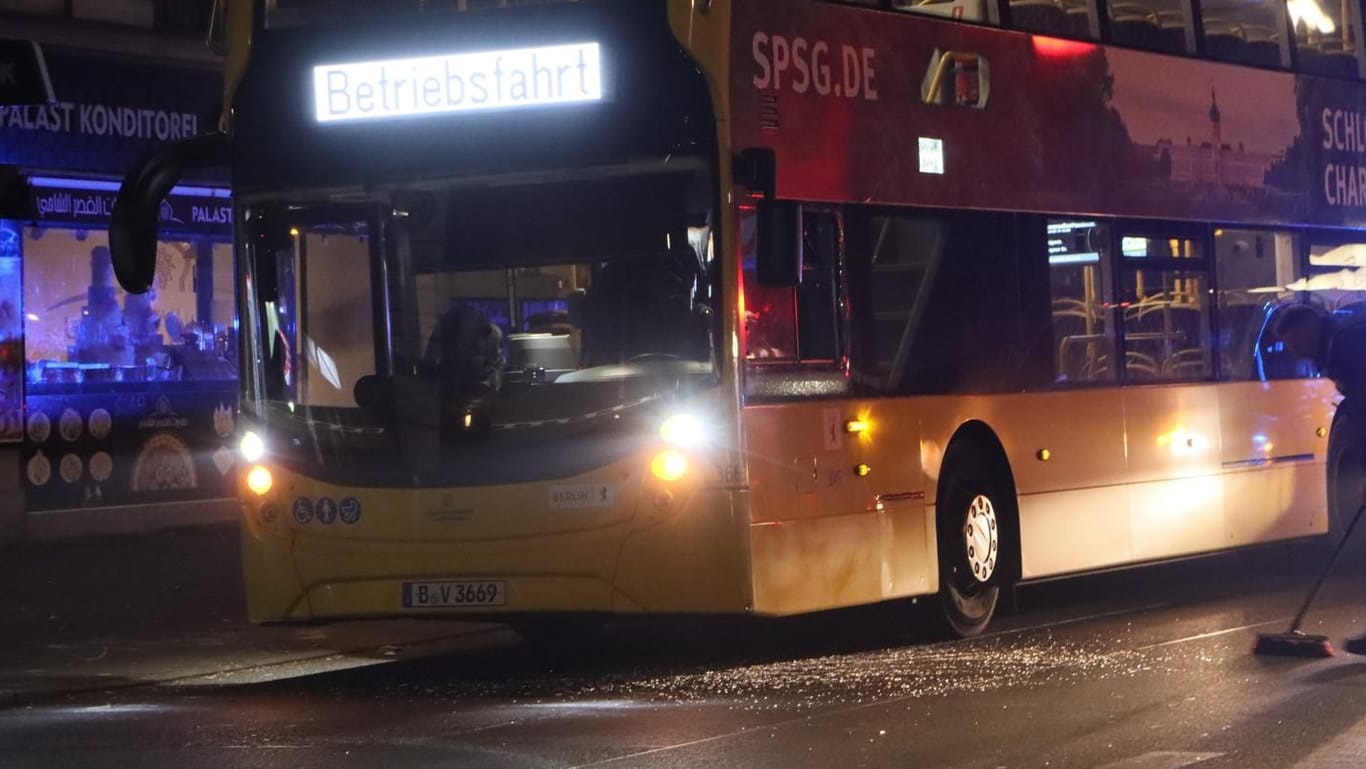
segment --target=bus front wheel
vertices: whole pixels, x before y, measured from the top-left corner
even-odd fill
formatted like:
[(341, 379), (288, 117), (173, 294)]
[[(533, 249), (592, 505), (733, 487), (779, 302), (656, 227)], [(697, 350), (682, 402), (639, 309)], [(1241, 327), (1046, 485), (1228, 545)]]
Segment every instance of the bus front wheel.
[(995, 613), (1003, 585), (1007, 580), (1011, 524), (1008, 486), (999, 481), (981, 452), (970, 446), (961, 446), (946, 458), (937, 516), (941, 608), (947, 631), (959, 637), (973, 637), (984, 631)]
[(1356, 415), (1347, 412), (1353, 404), (1343, 404), (1330, 432), (1327, 461), (1328, 465), (1328, 504), (1330, 541), (1334, 544), (1338, 543), (1350, 524), (1352, 517), (1363, 502), (1361, 495), (1362, 486), (1366, 479), (1366, 448), (1362, 444), (1360, 433), (1352, 421)]

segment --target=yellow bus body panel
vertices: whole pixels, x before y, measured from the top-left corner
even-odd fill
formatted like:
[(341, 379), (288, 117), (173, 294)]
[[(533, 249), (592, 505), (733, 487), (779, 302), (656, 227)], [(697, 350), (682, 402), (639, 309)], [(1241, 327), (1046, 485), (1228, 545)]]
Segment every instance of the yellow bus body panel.
[[(503, 487), (415, 490), (355, 488), (322, 483), (272, 466), (274, 486), (262, 499), (244, 488), (243, 541), (249, 615), (256, 622), (413, 615), (420, 616), (556, 611), (631, 613), (690, 612), (738, 613), (748, 610), (747, 555), (743, 546), (745, 494), (708, 483), (713, 469), (699, 461), (686, 478), (670, 485), (626, 468), (646, 465), (647, 456), (578, 478)], [(401, 602), (404, 581), (501, 580), (508, 586), (505, 606), (406, 610)], [(292, 508), (301, 497), (316, 509), (319, 500), (356, 499), (362, 512), (358, 523), (296, 521)], [(567, 489), (609, 489), (608, 502), (597, 506), (554, 506), (552, 495)]]
[[(1319, 380), (1183, 384), (1003, 395), (833, 400), (746, 408), (744, 425), (753, 501), (751, 541), (755, 611), (767, 614), (786, 614), (937, 592), (936, 497), (945, 449), (967, 422), (981, 422), (996, 436), (1007, 459), (1018, 498), (1022, 577), (1028, 580), (1172, 558), (1326, 533), (1325, 438), (1338, 397), (1332, 383)], [(861, 433), (846, 432), (851, 420), (867, 425)]]

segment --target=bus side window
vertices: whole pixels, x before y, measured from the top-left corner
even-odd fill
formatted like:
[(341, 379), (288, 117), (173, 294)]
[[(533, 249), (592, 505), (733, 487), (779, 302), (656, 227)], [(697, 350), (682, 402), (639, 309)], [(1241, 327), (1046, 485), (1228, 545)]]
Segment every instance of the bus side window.
[(755, 362), (835, 362), (841, 355), (839, 339), (839, 290), (838, 272), (840, 237), (838, 218), (831, 212), (808, 212), (803, 217), (803, 247), (801, 281), (797, 286), (763, 286), (758, 283), (753, 266), (753, 217), (744, 217), (742, 221), (742, 258), (744, 265), (745, 358)]
[(1201, 239), (1194, 233), (1187, 235), (1179, 228), (1157, 226), (1147, 231), (1121, 231), (1120, 307), (1122, 320), (1123, 372), (1127, 382), (1207, 380), (1214, 374), (1212, 320), (1209, 291), (1209, 270)]
[(258, 310), (261, 326), (256, 332), (260, 335), (257, 340), (263, 361), (263, 392), (258, 394), (266, 399), (283, 401), (297, 399), (296, 347), (295, 343), (297, 327), (294, 309), (297, 304), (293, 245), (289, 240), (277, 239), (257, 246), (254, 276), (257, 283)]
[(800, 359), (804, 361), (835, 361), (839, 356), (837, 328), (838, 308), (838, 290), (836, 266), (838, 262), (839, 236), (838, 223), (834, 215), (827, 213), (812, 213), (803, 217), (803, 255), (801, 283), (796, 288), (797, 298), (798, 336)]
[(1114, 330), (1112, 326), (1113, 303), (1110, 276), (1109, 231), (1105, 223), (1086, 218), (1064, 219), (1048, 219), (1047, 230), (1054, 380), (1058, 384), (1069, 384), (1114, 381), (1118, 375), (1118, 367), (1114, 365)]
[(795, 290), (790, 286), (765, 286), (758, 281), (756, 268), (757, 218), (753, 210), (742, 209), (739, 224), (742, 283), (740, 302), (743, 327), (744, 359), (758, 363), (796, 361), (796, 329)]
[(1290, 288), (1299, 276), (1298, 257), (1300, 251), (1297, 233), (1282, 231), (1215, 229), (1215, 258), (1218, 294), (1218, 346), (1221, 364), (1221, 379), (1236, 381), (1261, 381), (1304, 376), (1303, 363), (1285, 350), (1272, 331), (1274, 311), (1284, 303), (1294, 301), (1294, 291)]

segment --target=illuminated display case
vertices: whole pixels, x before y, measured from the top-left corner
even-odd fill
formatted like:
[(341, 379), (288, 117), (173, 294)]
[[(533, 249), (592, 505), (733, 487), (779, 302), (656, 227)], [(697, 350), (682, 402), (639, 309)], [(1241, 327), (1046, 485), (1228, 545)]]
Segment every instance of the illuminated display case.
[[(232, 251), (228, 228), (230, 205), (224, 192), (204, 187), (172, 197), (166, 208), (155, 286), (143, 296), (125, 293), (114, 278), (103, 214), (105, 197), (115, 194), (105, 183), (41, 178), (32, 181), (40, 219), (19, 228), (18, 239), (24, 270), (22, 289), (24, 354), (22, 368), (26, 396), (23, 465), (30, 510), (176, 501), (231, 495), (231, 440), (236, 402), (237, 348)], [(86, 201), (81, 214), (70, 201)]]
[(114, 281), (108, 248), (108, 226), (121, 175), (159, 144), (202, 133), (212, 127), (222, 83), (218, 72), (137, 59), (99, 56), (52, 48), (46, 58), (58, 101), (48, 105), (0, 108), (0, 163), (21, 168), (30, 190), (29, 220), (0, 222), (0, 338), (4, 366), (0, 370), (0, 439), (21, 441), (20, 470), (28, 512), (187, 502), (233, 496), (233, 437), (237, 398), (237, 345), (231, 234), (231, 203), (224, 180), (202, 176), (173, 191), (162, 206), (156, 284), (147, 295), (129, 296)]
[(21, 441), (22, 435), (24, 353), (23, 355), (21, 273), (18, 225), (12, 222), (0, 220), (0, 443), (13, 443)]

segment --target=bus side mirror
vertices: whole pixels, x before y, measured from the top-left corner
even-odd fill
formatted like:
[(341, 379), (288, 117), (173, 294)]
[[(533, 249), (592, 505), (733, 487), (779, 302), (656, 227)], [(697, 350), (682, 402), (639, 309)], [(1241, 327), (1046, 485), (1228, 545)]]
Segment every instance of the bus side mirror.
[(161, 203), (188, 170), (227, 164), (227, 140), (224, 134), (206, 134), (161, 146), (134, 166), (125, 176), (115, 201), (110, 221), (109, 244), (115, 274), (121, 287), (130, 294), (146, 293), (154, 282)]
[(799, 203), (777, 200), (777, 163), (775, 150), (765, 147), (744, 149), (735, 160), (735, 174), (738, 182), (757, 195), (757, 232), (756, 279), (761, 286), (791, 286), (800, 283), (802, 264), (802, 208)]
[(802, 268), (802, 207), (800, 203), (789, 201), (763, 200), (757, 204), (757, 232), (756, 279), (761, 286), (793, 286), (800, 283)]

